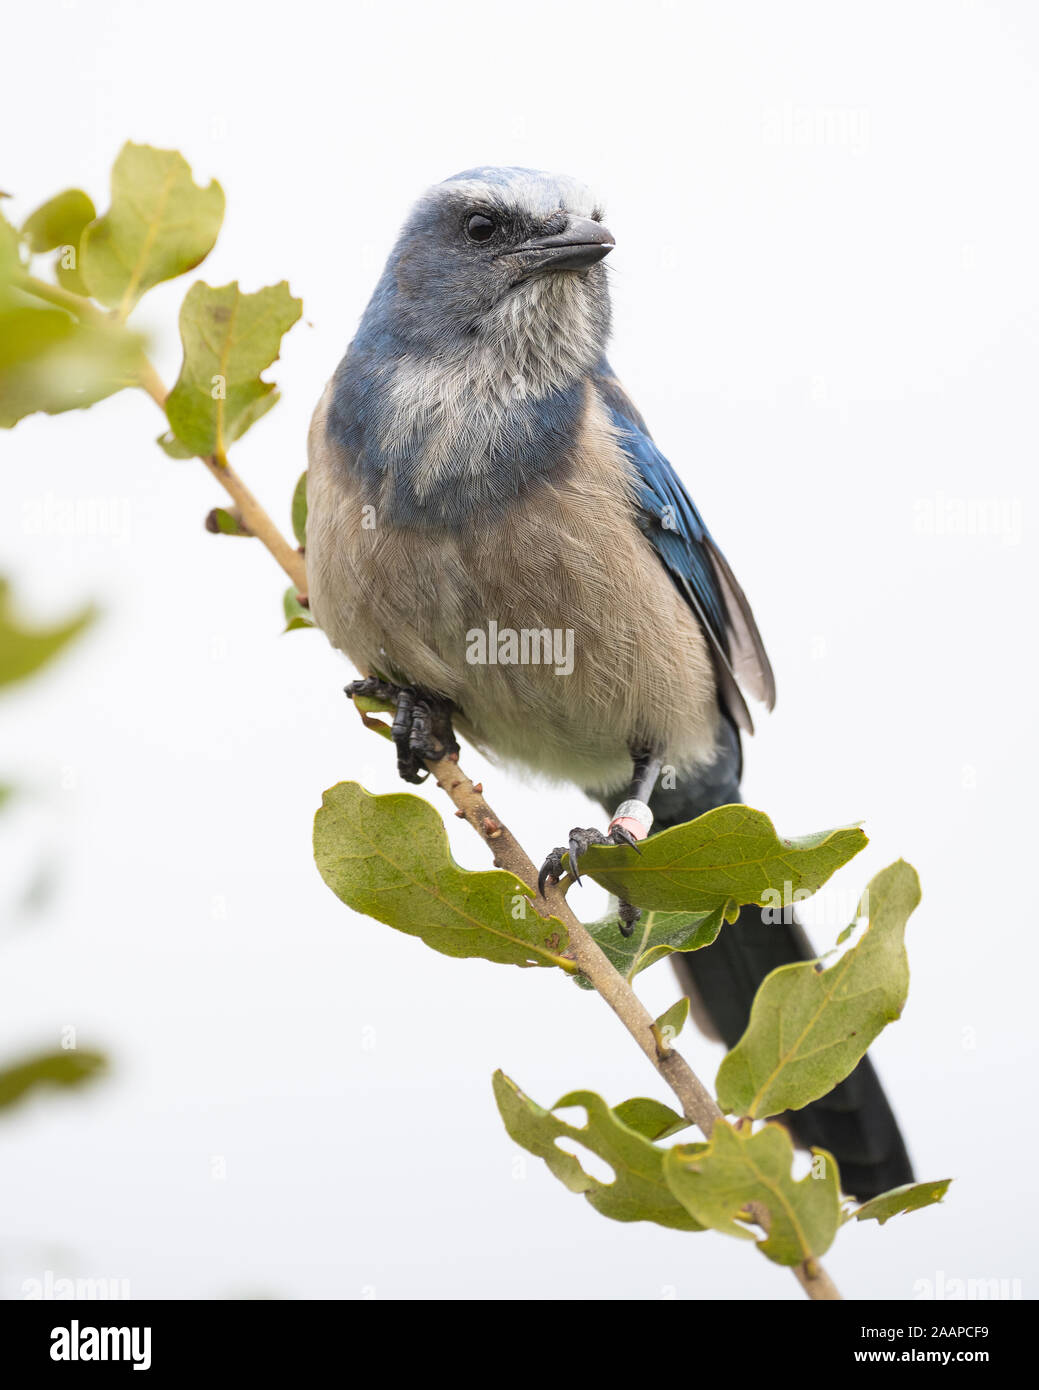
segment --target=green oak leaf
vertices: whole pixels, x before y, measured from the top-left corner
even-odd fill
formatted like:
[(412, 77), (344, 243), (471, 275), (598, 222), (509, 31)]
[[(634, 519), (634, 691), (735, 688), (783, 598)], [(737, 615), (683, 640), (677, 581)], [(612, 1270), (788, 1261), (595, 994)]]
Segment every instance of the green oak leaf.
[(690, 1127), (691, 1122), (668, 1106), (652, 1098), (638, 1097), (627, 1100), (613, 1108), (613, 1114), (629, 1128), (651, 1141), (660, 1141)]
[(859, 1221), (874, 1219), (881, 1225), (896, 1215), (921, 1209), (929, 1205), (941, 1203), (948, 1190), (952, 1180), (947, 1179), (929, 1183), (908, 1184), (890, 1190), (872, 1199), (848, 1214), (847, 1218)]
[(291, 517), (293, 532), (299, 547), (306, 547), (307, 496), (306, 492), (307, 474), (304, 470), (297, 483), (293, 495), (291, 509)]
[(356, 783), (344, 782), (326, 791), (314, 824), (314, 853), (318, 869), (331, 890), (350, 907), (424, 941), (427, 947), (456, 958), (476, 957), (514, 966), (558, 966), (571, 973), (577, 968), (564, 954), (568, 945), (567, 929), (556, 917), (540, 918), (531, 902), (532, 890), (506, 870), (467, 871), (452, 859), (443, 822), (428, 802), (403, 792), (374, 797)]
[(83, 231), (96, 217), (95, 205), (86, 193), (77, 189), (69, 189), (55, 196), (34, 211), (23, 224), (22, 235), (34, 255), (58, 248), (60, 252), (55, 267), (59, 283), (68, 290), (86, 296), (89, 292), (80, 273), (80, 244)]
[(215, 180), (203, 189), (194, 183), (189, 165), (179, 153), (127, 142), (118, 155), (111, 174), (111, 207), (106, 214), (88, 225), (81, 238), (80, 272), (92, 296), (125, 318), (143, 294), (154, 285), (179, 276), (200, 263), (214, 246), (223, 219), (225, 202), (223, 190)]
[(795, 893), (810, 894), (867, 844), (866, 836), (858, 827), (840, 828), (796, 839), (780, 838), (766, 814), (741, 804), (718, 807), (692, 821), (650, 836), (637, 850), (627, 846), (591, 846), (581, 860), (581, 874), (587, 874), (619, 898), (644, 909), (707, 911), (722, 907), (728, 920), (735, 920), (737, 907), (750, 903), (780, 906)]
[(56, 656), (93, 621), (97, 611), (89, 607), (62, 624), (51, 627), (30, 628), (15, 618), (11, 611), (9, 584), (0, 579), (0, 686), (8, 685), (32, 675)]
[(97, 1077), (107, 1069), (107, 1059), (100, 1053), (83, 1050), (66, 1050), (35, 1056), (14, 1066), (0, 1070), (0, 1109), (8, 1107), (27, 1097), (39, 1087), (71, 1087)]
[[(823, 1254), (832, 1242), (840, 1224), (839, 1176), (836, 1163), (825, 1151), (813, 1149), (813, 1172), (796, 1181), (791, 1173), (794, 1153), (789, 1133), (781, 1125), (769, 1124), (757, 1132), (738, 1130), (721, 1120), (716, 1122), (708, 1146), (675, 1146), (664, 1155), (664, 1175), (673, 1194), (699, 1223), (716, 1231), (746, 1239), (755, 1239), (761, 1252), (776, 1263), (790, 1266)], [(751, 1203), (768, 1209), (768, 1231), (762, 1239), (749, 1229)]]
[(683, 1029), (688, 1019), (690, 1008), (690, 999), (683, 995), (679, 1000), (655, 1020), (654, 1025), (660, 1035), (665, 1045), (669, 1047), (673, 1041)]
[(823, 971), (812, 961), (778, 967), (763, 981), (755, 998), (747, 1031), (722, 1061), (716, 1084), (719, 1104), (724, 1111), (752, 1117), (764, 1117), (799, 1108), (827, 1093), (850, 1073), (884, 1026), (900, 1016), (908, 992), (909, 972), (903, 937), (907, 919), (921, 899), (916, 870), (901, 860), (877, 874), (866, 889), (859, 915), (869, 914), (869, 926), (859, 942)]
[[(623, 1222), (646, 1220), (670, 1228), (693, 1231), (704, 1228), (672, 1195), (663, 1176), (664, 1152), (653, 1145), (648, 1138), (618, 1117), (621, 1108), (612, 1112), (600, 1096), (581, 1090), (563, 1096), (550, 1111), (541, 1108), (499, 1070), (493, 1079), (495, 1097), (508, 1135), (520, 1146), (544, 1161), (552, 1173), (572, 1192), (584, 1194), (590, 1205), (602, 1215)], [(558, 1139), (582, 1146), (610, 1165), (615, 1177), (612, 1183), (603, 1183), (586, 1172), (575, 1155), (557, 1146)], [(588, 1119), (580, 1128), (562, 1121), (552, 1111), (571, 1106), (584, 1107)], [(628, 1107), (643, 1102), (625, 1102)]]
[(111, 323), (78, 322), (61, 310), (39, 307), (27, 301), (17, 302), (12, 298), (0, 302), (0, 427), (9, 428), (26, 416), (38, 412), (53, 414), (87, 407), (136, 382), (143, 343), (139, 336)]
[[(232, 432), (233, 439), (238, 439), (254, 423), (280, 400), (280, 392), (275, 389), (257, 400), (254, 407), (244, 410)], [(156, 441), (169, 458), (181, 461), (197, 457), (196, 452), (180, 441), (171, 429), (158, 436)]]
[(283, 595), (283, 606), (286, 622), (285, 632), (305, 628), (312, 628), (316, 626), (308, 608), (300, 603), (298, 594), (294, 586), (290, 586)]
[[(636, 924), (632, 935), (626, 937), (621, 930), (621, 923), (615, 912), (586, 927), (615, 968), (629, 980), (653, 964), (676, 951), (692, 951), (711, 944), (716, 938), (724, 921), (723, 909), (719, 906), (708, 912), (681, 912), (647, 911)], [(574, 981), (583, 987), (592, 988), (582, 975), (577, 975)]]
[(268, 389), (269, 383), (263, 382), (264, 394), (260, 395), (250, 404), (246, 405), (229, 425), (227, 443), (229, 444), (241, 438), (255, 423), (269, 412), (281, 400), (281, 392), (276, 388)]
[(22, 234), (32, 254), (40, 254), (67, 244), (78, 245), (80, 236), (86, 225), (95, 219), (96, 213), (92, 200), (82, 190), (70, 189), (56, 195), (36, 209), (23, 223)]
[(210, 533), (241, 537), (251, 537), (252, 533), (244, 528), (238, 517), (231, 510), (221, 507), (215, 507), (207, 514), (206, 523), (206, 528)]
[[(392, 742), (392, 726), (383, 720), (371, 717), (375, 714), (388, 713), (394, 716), (396, 712), (393, 705), (371, 697), (354, 695), (352, 699), (365, 727)], [(574, 976), (578, 981), (584, 978), (580, 976)], [(588, 988), (592, 987), (589, 982)]]
[(259, 375), (279, 357), (282, 336), (300, 317), (303, 301), (292, 298), (286, 281), (250, 294), (243, 293), (236, 282), (216, 289), (200, 281), (190, 288), (180, 311), (180, 332), (185, 356), (179, 377), (166, 401), (166, 411), (174, 436), (191, 452), (202, 457), (219, 456), (274, 404), (275, 386)]

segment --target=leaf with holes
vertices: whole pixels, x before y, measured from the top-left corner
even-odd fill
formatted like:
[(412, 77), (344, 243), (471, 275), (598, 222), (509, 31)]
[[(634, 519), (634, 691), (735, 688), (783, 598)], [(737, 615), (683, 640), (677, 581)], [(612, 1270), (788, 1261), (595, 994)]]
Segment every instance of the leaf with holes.
[(325, 882), (345, 904), (414, 937), (440, 953), (459, 958), (475, 957), (516, 966), (557, 966), (571, 973), (577, 966), (564, 956), (569, 942), (564, 924), (556, 918), (540, 918), (533, 908), (530, 889), (506, 870), (467, 871), (452, 859), (443, 822), (428, 802), (404, 792), (375, 797), (355, 783), (345, 782), (326, 792), (314, 826), (314, 858)]
[(111, 174), (111, 207), (105, 215), (89, 224), (82, 234), (80, 272), (92, 296), (125, 318), (143, 294), (155, 284), (177, 277), (200, 263), (213, 247), (223, 220), (225, 201), (221, 186), (213, 180), (205, 189), (194, 183), (189, 166), (179, 152), (126, 143), (118, 155)]
[[(549, 1169), (571, 1192), (584, 1194), (591, 1206), (602, 1215), (623, 1222), (644, 1220), (675, 1229), (691, 1231), (704, 1229), (671, 1193), (663, 1175), (664, 1152), (636, 1129), (623, 1122), (617, 1111), (611, 1111), (602, 1098), (592, 1092), (578, 1091), (563, 1096), (549, 1111), (540, 1107), (500, 1070), (493, 1075), (495, 1097), (507, 1132), (516, 1143), (545, 1162)], [(615, 1177), (607, 1184), (587, 1173), (576, 1155), (559, 1147), (556, 1141), (562, 1139), (588, 1150), (610, 1166)], [(560, 1108), (584, 1107), (588, 1119), (582, 1128), (567, 1123), (552, 1113)], [(626, 1106), (652, 1103), (629, 1101)]]
[(740, 905), (782, 906), (794, 894), (810, 895), (866, 845), (866, 835), (857, 827), (844, 827), (796, 839), (779, 838), (768, 816), (745, 805), (717, 807), (694, 820), (651, 836), (636, 849), (626, 846), (591, 846), (581, 860), (581, 870), (621, 899), (644, 909), (709, 912), (721, 907), (731, 922)]
[(827, 1093), (850, 1073), (886, 1024), (901, 1015), (910, 980), (903, 936), (908, 918), (921, 899), (916, 870), (901, 860), (877, 874), (868, 886), (858, 913), (869, 915), (869, 926), (860, 941), (823, 972), (811, 961), (779, 967), (768, 976), (757, 991), (746, 1032), (720, 1065), (716, 1086), (719, 1103), (724, 1111), (759, 1118), (799, 1108)]
[[(755, 1133), (730, 1127), (725, 1121), (718, 1120), (707, 1146), (675, 1146), (664, 1155), (664, 1174), (673, 1195), (700, 1224), (720, 1232), (745, 1239), (756, 1239), (760, 1251), (776, 1263), (789, 1266), (823, 1254), (833, 1241), (841, 1220), (838, 1169), (833, 1157), (821, 1150), (813, 1150), (813, 1172), (796, 1181), (792, 1174), (794, 1151), (788, 1131), (772, 1123)], [(768, 1212), (768, 1232), (758, 1240), (748, 1226), (753, 1217), (747, 1209), (752, 1204), (763, 1206)]]
[(260, 376), (279, 356), (282, 337), (300, 317), (303, 301), (292, 297), (286, 281), (250, 294), (241, 293), (237, 282), (216, 289), (200, 281), (189, 290), (180, 311), (180, 331), (185, 355), (180, 375), (166, 402), (166, 414), (176, 439), (191, 452), (202, 457), (219, 456), (274, 403), (275, 386)]

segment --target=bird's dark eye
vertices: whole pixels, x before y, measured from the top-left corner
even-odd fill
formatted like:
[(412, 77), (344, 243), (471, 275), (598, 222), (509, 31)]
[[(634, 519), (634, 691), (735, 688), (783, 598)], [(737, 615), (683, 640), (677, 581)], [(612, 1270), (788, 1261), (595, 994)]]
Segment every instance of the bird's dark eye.
[(470, 240), (477, 242), (484, 242), (490, 239), (496, 229), (496, 222), (491, 218), (482, 214), (473, 214), (467, 220), (465, 226), (466, 233)]

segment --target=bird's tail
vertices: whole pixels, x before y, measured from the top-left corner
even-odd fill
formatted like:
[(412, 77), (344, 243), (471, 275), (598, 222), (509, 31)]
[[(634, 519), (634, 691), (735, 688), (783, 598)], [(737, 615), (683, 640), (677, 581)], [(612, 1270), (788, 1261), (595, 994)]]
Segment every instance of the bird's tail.
[[(691, 1000), (693, 1016), (704, 1030), (732, 1048), (746, 1029), (757, 988), (768, 973), (783, 965), (817, 957), (801, 925), (794, 920), (774, 923), (764, 918), (761, 909), (751, 905), (742, 909), (737, 923), (724, 926), (714, 944), (691, 953), (676, 953), (671, 958), (683, 989)], [(900, 1129), (868, 1056), (833, 1091), (802, 1109), (781, 1117), (801, 1146), (826, 1148), (838, 1162), (843, 1191), (863, 1201), (914, 1179)], [(692, 819), (713, 807), (738, 802), (740, 769), (738, 735), (727, 729), (723, 739), (733, 742), (695, 784), (668, 790), (658, 786), (651, 799), (655, 832)]]

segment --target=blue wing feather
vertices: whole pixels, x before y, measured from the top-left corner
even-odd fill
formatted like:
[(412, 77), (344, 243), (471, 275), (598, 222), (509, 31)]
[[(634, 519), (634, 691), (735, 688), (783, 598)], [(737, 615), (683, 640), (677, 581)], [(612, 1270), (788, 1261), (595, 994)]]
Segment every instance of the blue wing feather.
[(771, 708), (775, 697), (774, 679), (747, 601), (674, 468), (653, 441), (644, 422), (604, 361), (596, 375), (596, 384), (613, 420), (621, 447), (634, 466), (638, 523), (677, 587), (698, 618), (711, 646), (722, 699), (735, 723), (751, 732), (752, 723), (735, 677), (741, 675), (751, 690)]

